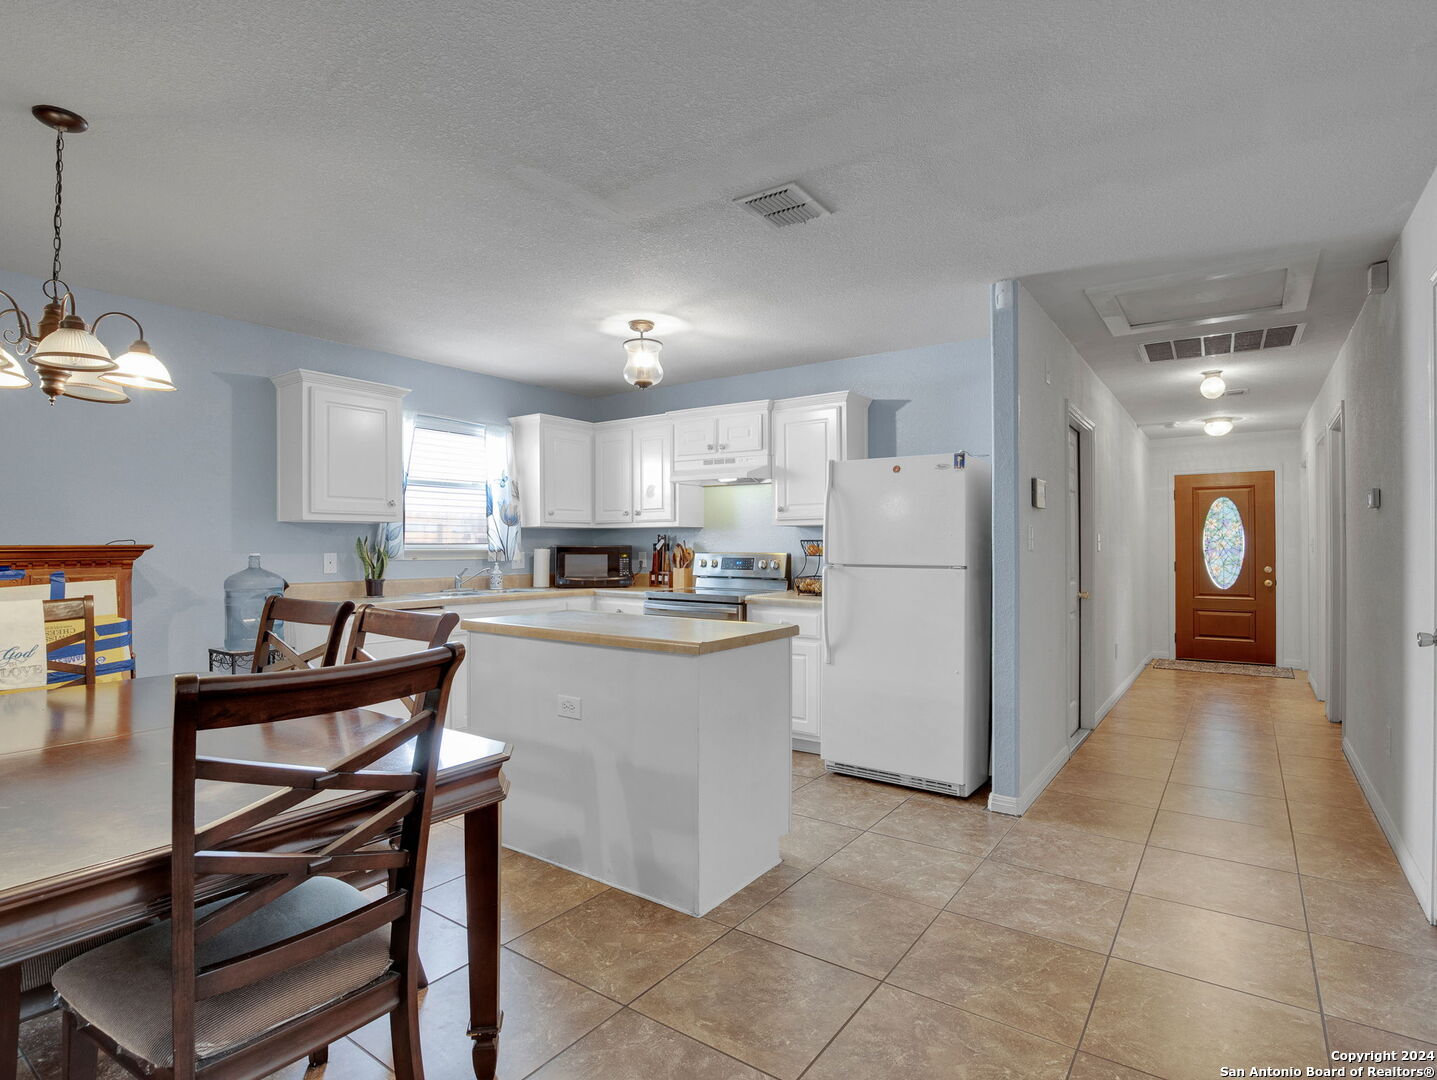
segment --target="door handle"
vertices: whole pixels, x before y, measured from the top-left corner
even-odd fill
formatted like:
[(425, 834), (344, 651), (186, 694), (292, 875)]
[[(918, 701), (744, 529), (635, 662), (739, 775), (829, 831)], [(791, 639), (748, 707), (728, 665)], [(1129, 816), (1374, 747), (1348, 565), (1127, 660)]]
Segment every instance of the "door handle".
[(1272, 588), (1275, 583), (1270, 579), (1265, 579), (1263, 583), (1265, 587)]
[(1090, 592), (1086, 591), (1079, 591), (1077, 594), (1077, 598), (1080, 600), (1090, 600), (1091, 596)]
[(1419, 647), (1432, 647), (1437, 644), (1437, 633), (1419, 632), (1417, 635), (1417, 643)]

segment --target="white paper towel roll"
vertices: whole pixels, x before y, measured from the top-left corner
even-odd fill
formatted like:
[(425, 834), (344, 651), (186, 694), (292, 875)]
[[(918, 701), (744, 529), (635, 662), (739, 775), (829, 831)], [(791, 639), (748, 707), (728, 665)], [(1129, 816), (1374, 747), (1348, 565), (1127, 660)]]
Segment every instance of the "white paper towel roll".
[(550, 563), (551, 549), (541, 549), (534, 549), (533, 558), (533, 586), (541, 588), (550, 588)]

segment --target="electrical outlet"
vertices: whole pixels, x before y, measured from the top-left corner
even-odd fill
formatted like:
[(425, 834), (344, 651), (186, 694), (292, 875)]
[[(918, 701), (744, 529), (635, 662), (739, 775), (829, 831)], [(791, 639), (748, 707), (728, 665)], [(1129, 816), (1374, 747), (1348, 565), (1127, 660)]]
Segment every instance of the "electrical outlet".
[(557, 701), (557, 712), (559, 716), (577, 720), (582, 718), (582, 699), (575, 696), (559, 695)]
[(511, 570), (519, 570), (524, 568), (527, 564), (527, 553), (521, 549), (515, 555), (510, 564)]
[(337, 574), (338, 570), (337, 559), (337, 553), (324, 553), (323, 558), (323, 573), (327, 575)]

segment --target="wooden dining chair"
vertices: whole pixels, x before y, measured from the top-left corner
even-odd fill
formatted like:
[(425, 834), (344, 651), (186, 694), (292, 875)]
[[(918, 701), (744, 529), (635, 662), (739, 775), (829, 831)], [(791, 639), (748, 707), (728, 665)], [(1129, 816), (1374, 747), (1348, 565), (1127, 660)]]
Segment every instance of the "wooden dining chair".
[[(43, 619), (46, 626), (46, 670), (79, 677), (56, 685), (69, 685), (81, 682), (90, 686), (95, 685), (97, 660), (96, 635), (93, 597), (87, 595), (83, 597), (42, 601)], [(78, 643), (84, 646), (80, 663), (54, 657), (53, 653)], [(49, 636), (49, 624), (60, 622), (79, 622), (79, 628), (52, 640)]]
[[(358, 609), (351, 632), (345, 659), (346, 664), (376, 659), (365, 647), (369, 634), (423, 643), (429, 649), (446, 643), (460, 618), (457, 612), (447, 612), (438, 614), (415, 611), (394, 610), (365, 605)], [(419, 706), (418, 699), (410, 698), (403, 701), (412, 714)]]
[[(62, 1011), (61, 1038), (65, 1080), (94, 1080), (100, 1048), (133, 1075), (151, 1080), (258, 1080), (388, 1013), (398, 1080), (423, 1080), (417, 1010), (417, 942), (424, 864), (444, 711), (463, 647), (448, 644), (401, 657), (317, 670), (217, 677), (177, 676), (173, 733), (171, 918), (65, 963), (52, 978)], [(223, 738), (222, 730), (355, 709), (409, 695), (420, 695), (424, 708), (404, 720), (375, 716), (374, 739), (327, 766), (241, 760), (197, 753), (198, 737)], [(293, 814), (310, 798), (335, 792), (372, 795), (358, 823), (341, 834), (298, 843), (293, 816), (286, 830), (272, 819)], [(199, 782), (209, 803), (217, 783), (280, 789), (201, 827), (195, 825)], [(394, 870), (395, 884), (373, 901), (338, 877), (368, 870)], [(197, 893), (225, 898), (197, 905)]]
[[(297, 599), (272, 595), (267, 598), (260, 619), (251, 670), (255, 673), (333, 666), (338, 659), (344, 627), (355, 606), (352, 601), (330, 602)], [(326, 636), (323, 642), (301, 653), (282, 637), (278, 631), (279, 624), (302, 624), (325, 628)]]

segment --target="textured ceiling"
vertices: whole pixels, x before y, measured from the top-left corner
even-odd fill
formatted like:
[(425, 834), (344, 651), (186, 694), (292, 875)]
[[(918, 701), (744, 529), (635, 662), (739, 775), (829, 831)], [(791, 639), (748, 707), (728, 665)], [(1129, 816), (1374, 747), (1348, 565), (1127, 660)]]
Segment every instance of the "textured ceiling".
[[(49, 145), (27, 108), (44, 100), (85, 112), (94, 130), (73, 140), (67, 162), (67, 266), (74, 285), (146, 297), (318, 336), (594, 394), (617, 389), (622, 350), (598, 326), (616, 313), (652, 311), (680, 317), (690, 328), (666, 336), (669, 379), (679, 381), (987, 335), (986, 286), (994, 279), (1081, 267), (1186, 260), (1283, 245), (1374, 247), (1393, 237), (1437, 158), (1437, 9), (1427, 0), (1355, 6), (1323, 0), (1146, 0), (1098, 5), (949, 0), (693, 4), (632, 0), (497, 5), (435, 0), (399, 4), (104, 0), (58, 10), (52, 2), (9, 0), (0, 78), (0, 139), (7, 152), (0, 216), (0, 266), (42, 276), (48, 267)], [(729, 202), (736, 196), (795, 179), (834, 212), (811, 225), (773, 230)]]

